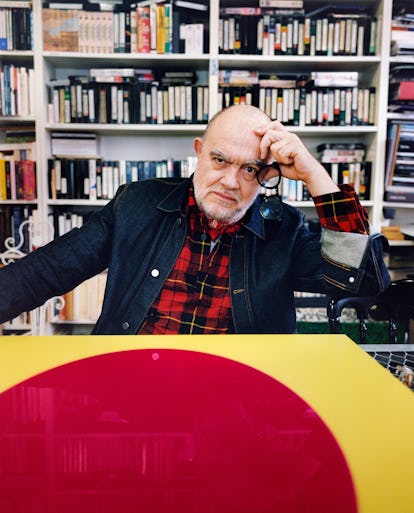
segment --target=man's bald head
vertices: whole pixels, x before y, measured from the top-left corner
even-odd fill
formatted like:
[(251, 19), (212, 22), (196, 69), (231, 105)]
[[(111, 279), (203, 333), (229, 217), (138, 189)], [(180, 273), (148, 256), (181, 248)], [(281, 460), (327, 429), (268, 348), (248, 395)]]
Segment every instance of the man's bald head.
[(234, 127), (246, 128), (253, 129), (266, 124), (270, 122), (271, 120), (268, 115), (258, 108), (250, 105), (233, 105), (217, 112), (211, 119), (208, 124), (205, 132), (204, 139), (208, 136), (209, 131), (213, 129), (218, 123), (222, 129), (227, 125), (234, 130)]

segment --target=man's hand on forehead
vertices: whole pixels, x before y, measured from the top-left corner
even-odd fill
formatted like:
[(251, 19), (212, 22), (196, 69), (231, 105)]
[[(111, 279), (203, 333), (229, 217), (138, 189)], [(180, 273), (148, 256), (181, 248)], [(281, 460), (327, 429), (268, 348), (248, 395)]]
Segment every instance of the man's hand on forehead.
[[(280, 160), (280, 156), (278, 159), (275, 155), (276, 147), (273, 146), (281, 141), (287, 140), (291, 140), (293, 142), (290, 136), (294, 135), (289, 132), (279, 121), (270, 121), (270, 122), (262, 126), (255, 129), (254, 132), (261, 138), (260, 145), (260, 157), (263, 159), (269, 159), (269, 152), (276, 160)], [(285, 164), (289, 164), (291, 162), (284, 162)], [(279, 144), (278, 147), (282, 147)]]

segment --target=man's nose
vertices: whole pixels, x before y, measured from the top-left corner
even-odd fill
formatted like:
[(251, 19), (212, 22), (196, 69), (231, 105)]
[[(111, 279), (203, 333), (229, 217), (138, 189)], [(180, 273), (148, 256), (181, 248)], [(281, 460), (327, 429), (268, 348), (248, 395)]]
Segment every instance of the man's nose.
[(232, 189), (236, 189), (240, 187), (240, 177), (241, 179), (239, 167), (235, 165), (231, 165), (233, 166), (228, 166), (225, 171), (221, 180), (221, 181), (227, 188)]

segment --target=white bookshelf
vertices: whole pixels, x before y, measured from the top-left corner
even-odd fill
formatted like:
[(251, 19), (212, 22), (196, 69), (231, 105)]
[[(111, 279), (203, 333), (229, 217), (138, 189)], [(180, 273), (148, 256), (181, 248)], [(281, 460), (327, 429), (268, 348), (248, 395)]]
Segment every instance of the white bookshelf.
[[(238, 55), (219, 54), (218, 47), (219, 6), (235, 5), (231, 2), (212, 0), (210, 4), (210, 54), (195, 57), (178, 54), (163, 55), (145, 54), (122, 54), (122, 67), (158, 67), (185, 66), (208, 74), (208, 82), (210, 93), (210, 117), (218, 110), (218, 70), (222, 68), (237, 68), (284, 72), (300, 71), (307, 72), (319, 70), (352, 70), (360, 72), (362, 83), (375, 86), (377, 96), (376, 115), (377, 123), (373, 126), (321, 127), (288, 127), (304, 139), (313, 151), (319, 143), (329, 140), (362, 141), (367, 145), (368, 152), (367, 159), (373, 162), (370, 199), (366, 202), (373, 224), (379, 228), (381, 221), (382, 185), (383, 176), (386, 127), (377, 121), (386, 117), (386, 101), (388, 93), (389, 39), (391, 12), (391, 2), (386, 0), (382, 3), (374, 2), (369, 4), (375, 6), (382, 30), (378, 30), (377, 55), (360, 57), (338, 56), (333, 57)], [(168, 157), (183, 158), (192, 153), (192, 139), (206, 128), (201, 125), (185, 125), (167, 126), (149, 125), (51, 124), (47, 123), (44, 113), (38, 124), (38, 139), (44, 141), (44, 146), (39, 149), (42, 163), (50, 156), (49, 135), (52, 130), (88, 130), (99, 134), (101, 139), (101, 154), (106, 154), (107, 158), (116, 159), (118, 154), (128, 155), (128, 148), (134, 147), (134, 152), (139, 152), (143, 158), (164, 158)], [(72, 72), (87, 70), (91, 67), (114, 67), (119, 61), (120, 54), (86, 54), (71, 52), (40, 52), (42, 82), (55, 78), (65, 77)], [(40, 91), (39, 103), (45, 112), (45, 91)], [(311, 208), (312, 202), (300, 202), (302, 208)], [(41, 16), (40, 8), (34, 5), (35, 18)], [(172, 148), (165, 141), (166, 136), (170, 139)], [(47, 184), (43, 184), (42, 190), (47, 190)], [(250, 4), (244, 0), (243, 5)], [(46, 200), (47, 206), (52, 204)]]

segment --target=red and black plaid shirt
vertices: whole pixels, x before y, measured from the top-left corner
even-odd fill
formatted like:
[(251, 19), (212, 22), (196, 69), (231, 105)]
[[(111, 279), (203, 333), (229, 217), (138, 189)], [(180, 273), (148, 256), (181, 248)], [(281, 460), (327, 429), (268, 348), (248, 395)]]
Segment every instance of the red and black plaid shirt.
[[(172, 271), (167, 279), (159, 296), (155, 301), (138, 333), (141, 334), (222, 334), (231, 332), (233, 328), (229, 287), (229, 276), (228, 272), (230, 247), (232, 235), (243, 227), (242, 222), (231, 225), (215, 225), (207, 220), (197, 207), (191, 190), (187, 207), (188, 229), (184, 245)], [(354, 190), (349, 185), (341, 185), (341, 191), (331, 194), (315, 197), (314, 201), (322, 226), (334, 230), (367, 234), (369, 229), (366, 212), (357, 200)]]

